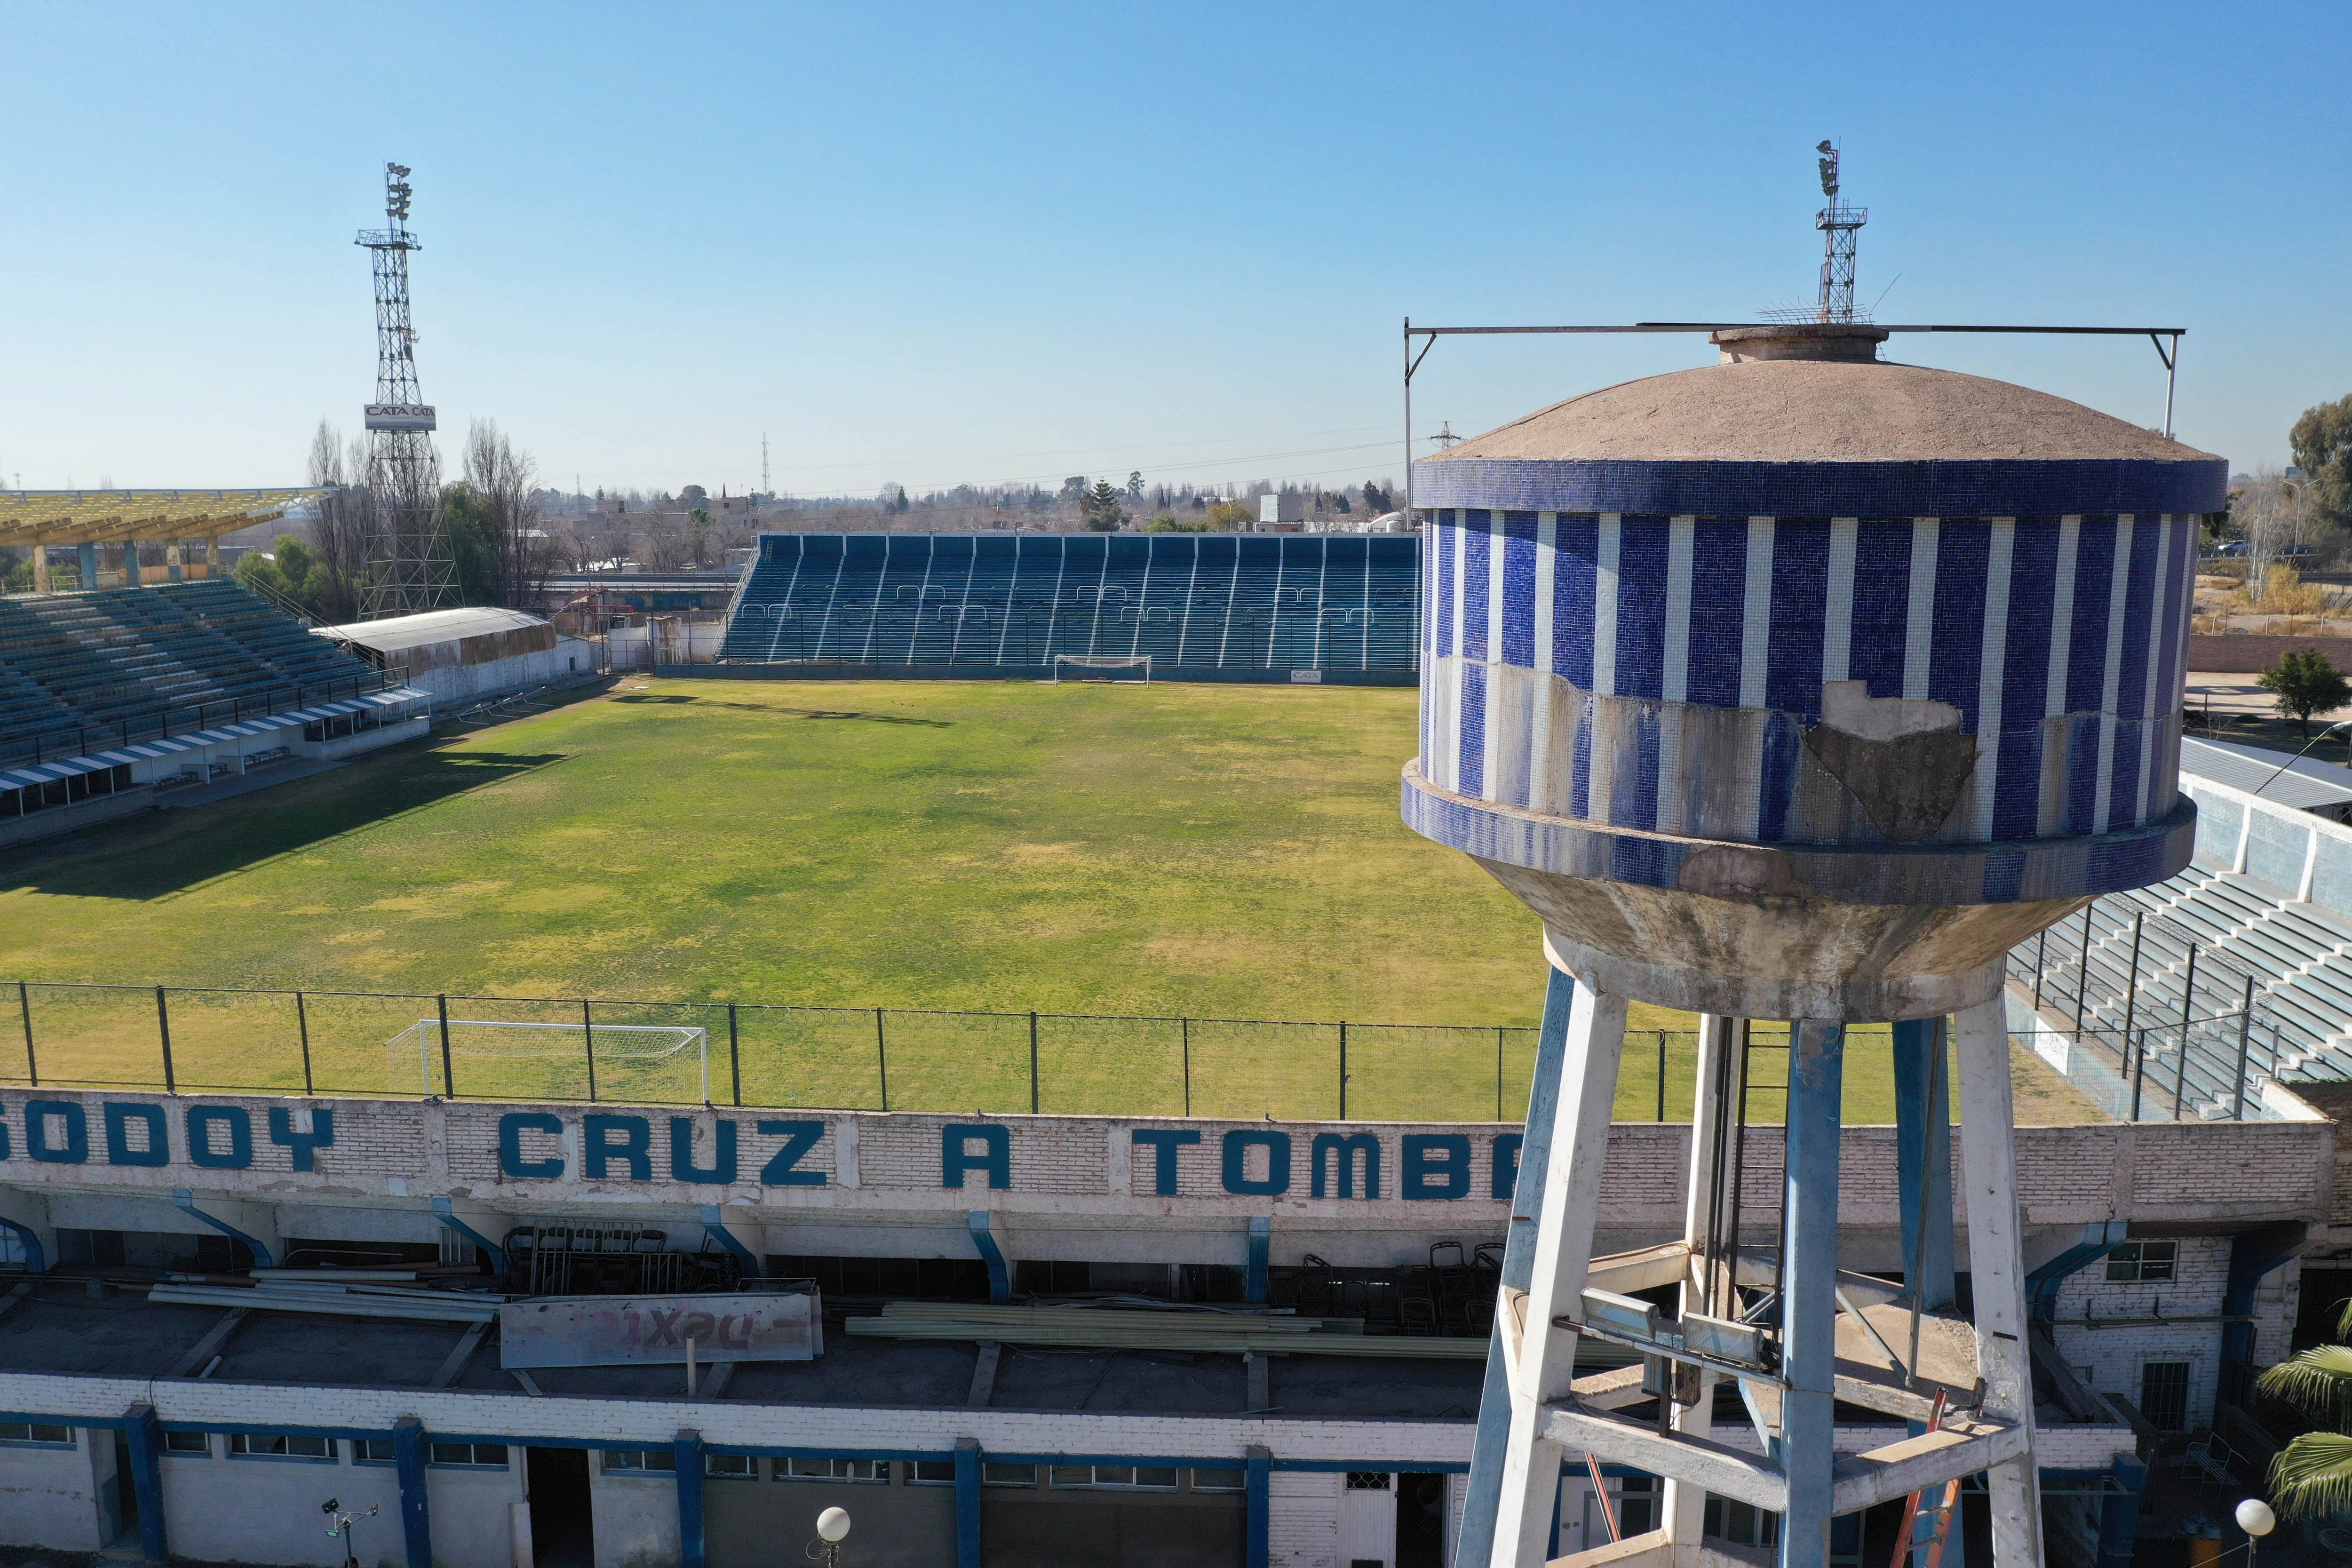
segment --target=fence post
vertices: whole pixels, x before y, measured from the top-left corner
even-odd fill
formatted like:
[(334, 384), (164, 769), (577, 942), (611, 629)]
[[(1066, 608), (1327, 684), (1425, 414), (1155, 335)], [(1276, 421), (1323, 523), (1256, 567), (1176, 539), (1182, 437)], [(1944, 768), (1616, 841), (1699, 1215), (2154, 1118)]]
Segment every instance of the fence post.
[(1505, 1029), (1498, 1026), (1496, 1031), (1496, 1121), (1500, 1122), (1505, 1120), (1504, 1102), (1504, 1088)]
[(727, 1006), (729, 1047), (732, 1100), (733, 1105), (739, 1108), (742, 1105), (737, 1005), (730, 1001)]
[(20, 980), (17, 984), (29, 1080), (32, 1087), (38, 1088), (38, 1082), (34, 1035), (29, 1007), (28, 987), (26, 982)]
[(1339, 1100), (1338, 1120), (1348, 1121), (1347, 1104), (1349, 1078), (1348, 1064), (1348, 1025), (1343, 1021), (1339, 1024)]
[(1031, 1092), (1031, 1114), (1038, 1114), (1040, 1110), (1040, 1099), (1038, 1049), (1038, 1014), (1034, 1010), (1029, 1013), (1029, 1046)]
[(446, 994), (438, 994), (436, 997), (436, 1011), (444, 1070), (444, 1098), (455, 1100), (453, 1067), (448, 1019)]
[(315, 1092), (310, 1047), (307, 1026), (307, 1010), (303, 993), (298, 989), (294, 994), (297, 1007), (298, 1020), (306, 1096)]
[(2142, 932), (2145, 911), (2137, 911), (2134, 916), (2133, 937), (2129, 975), (2126, 991), (2126, 1007), (2123, 1025), (2124, 1047), (2127, 1058), (2130, 1048), (2132, 1028), (2136, 1018), (2137, 973), (2140, 956)]
[(160, 984), (154, 988), (158, 1023), (161, 1057), (167, 1093), (176, 1093), (175, 1077), (168, 1020), (165, 988)]
[(1665, 1121), (1666, 1079), (1666, 1032), (1661, 1029), (1656, 1032), (1656, 1122), (1663, 1124)]
[(590, 999), (583, 998), (582, 1004), (589, 1102), (595, 1103), (598, 1098), (593, 1055), (593, 1005)]
[(2083, 1014), (2087, 990), (2087, 973), (2093, 926), (2093, 917), (2096, 900), (2085, 906), (2084, 913), (2084, 928), (2081, 942), (2078, 984), (2074, 1012), (2075, 1042), (2079, 1045), (2082, 1030)]
[(1189, 1118), (1192, 1114), (1192, 1102), (1190, 1068), (1189, 1017), (1180, 1018), (1182, 1052), (1182, 1079), (1184, 1115)]
[(875, 1011), (877, 1059), (877, 1068), (882, 1110), (887, 1112), (889, 1108), (887, 1071), (887, 1054), (884, 1009), (877, 1006)]
[(2034, 963), (2034, 980), (2032, 994), (2032, 1005), (2037, 1012), (2042, 1001), (2042, 981), (2047, 938), (2047, 927), (2037, 937), (2036, 957)]
[(2249, 1063), (2251, 1013), (2255, 980), (2250, 975), (2246, 978), (2240, 1021), (2233, 1120), (2242, 1121), (2244, 1116), (2245, 1094)]
[(2137, 1042), (2127, 1039), (2126, 1047), (2133, 1050), (2131, 1113), (2130, 1120), (2135, 1123), (2140, 1119), (2146, 1070), (2146, 1029), (2141, 1029)]
[(2179, 1058), (2176, 1071), (2174, 1121), (2183, 1121), (2185, 1107), (2183, 1101), (2193, 1010), (2193, 992), (2198, 948), (2192, 942), (2188, 948), (2180, 1031)]

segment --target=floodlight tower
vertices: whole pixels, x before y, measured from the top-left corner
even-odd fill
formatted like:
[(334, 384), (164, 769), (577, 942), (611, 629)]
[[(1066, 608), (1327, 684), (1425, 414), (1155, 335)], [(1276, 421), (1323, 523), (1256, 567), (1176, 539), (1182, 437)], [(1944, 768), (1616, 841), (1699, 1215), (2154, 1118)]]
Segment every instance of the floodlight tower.
[(415, 371), (407, 254), (422, 244), (406, 227), (413, 191), (405, 166), (388, 162), (385, 168), (387, 228), (360, 232), (355, 243), (372, 251), (379, 353), (376, 399), (364, 408), (364, 427), (372, 434), (368, 474), (370, 527), (368, 576), (360, 595), (362, 619), (429, 611), (455, 595), (454, 560), (439, 518), (439, 470), (431, 437), (437, 426), (435, 407), (423, 403)]
[(1825, 235), (1825, 252), (1821, 272), (1817, 320), (1823, 323), (1850, 323), (1855, 321), (1853, 301), (1857, 230), (1867, 222), (1867, 209), (1843, 205), (1840, 199), (1840, 152), (1833, 142), (1825, 139), (1818, 144), (1820, 180), (1829, 205), (1817, 215), (1817, 226)]

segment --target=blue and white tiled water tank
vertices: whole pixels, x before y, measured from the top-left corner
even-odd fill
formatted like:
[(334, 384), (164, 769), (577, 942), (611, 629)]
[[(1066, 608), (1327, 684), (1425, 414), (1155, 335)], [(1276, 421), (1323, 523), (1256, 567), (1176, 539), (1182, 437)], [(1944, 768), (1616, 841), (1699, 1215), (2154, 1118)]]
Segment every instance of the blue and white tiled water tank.
[(1811, 327), (1718, 333), (1722, 363), (1571, 398), (1415, 465), (1416, 501), (1427, 521), (1420, 758), (1405, 775), (1404, 816), (1419, 832), (1470, 853), (1542, 915), (1556, 958), (1612, 974), (1657, 1001), (1755, 1016), (1899, 1017), (1942, 1010), (1985, 994), (1998, 953), (2092, 896), (2163, 879), (2188, 861), (2195, 812), (2175, 787), (2188, 625), (2201, 517), (2224, 506), (2225, 462), (2078, 405), (2001, 382), (1878, 361), (1875, 328)]

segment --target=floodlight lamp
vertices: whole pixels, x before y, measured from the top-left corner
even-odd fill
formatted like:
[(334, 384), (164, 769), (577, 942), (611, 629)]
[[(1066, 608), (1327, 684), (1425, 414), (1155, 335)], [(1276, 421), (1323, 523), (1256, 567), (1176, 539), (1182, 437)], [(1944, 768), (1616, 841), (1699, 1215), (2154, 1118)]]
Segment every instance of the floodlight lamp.
[(340, 1507), (340, 1500), (336, 1498), (330, 1498), (321, 1506), (321, 1513), (333, 1514)]
[(1822, 154), (1829, 154), (1833, 151), (1832, 142), (1825, 139), (1817, 144), (1816, 152)]
[(845, 1539), (851, 1529), (851, 1518), (846, 1510), (838, 1507), (830, 1507), (821, 1512), (816, 1521), (816, 1527), (819, 1536), (828, 1543), (837, 1543)]
[(2247, 1535), (2257, 1540), (2268, 1534), (2276, 1527), (2276, 1517), (2271, 1507), (2260, 1498), (2248, 1498), (2239, 1503), (2234, 1511), (2234, 1520)]

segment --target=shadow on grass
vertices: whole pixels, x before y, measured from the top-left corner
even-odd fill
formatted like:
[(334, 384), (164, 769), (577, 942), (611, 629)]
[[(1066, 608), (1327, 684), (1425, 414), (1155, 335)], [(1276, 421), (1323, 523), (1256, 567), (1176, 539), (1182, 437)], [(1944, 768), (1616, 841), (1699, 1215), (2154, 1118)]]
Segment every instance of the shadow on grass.
[(65, 896), (147, 900), (181, 893), (222, 878), (254, 870), (285, 855), (303, 852), (445, 801), (563, 761), (568, 752), (513, 753), (433, 749), (361, 768), (339, 769), (194, 810), (153, 812), (99, 827), (41, 846), (0, 874), (0, 887)]
[(752, 712), (795, 716), (809, 720), (850, 721), (905, 726), (940, 728), (951, 727), (953, 721), (854, 710), (817, 710), (707, 699), (680, 694), (620, 695), (610, 700), (621, 703), (664, 705), (696, 705)]

